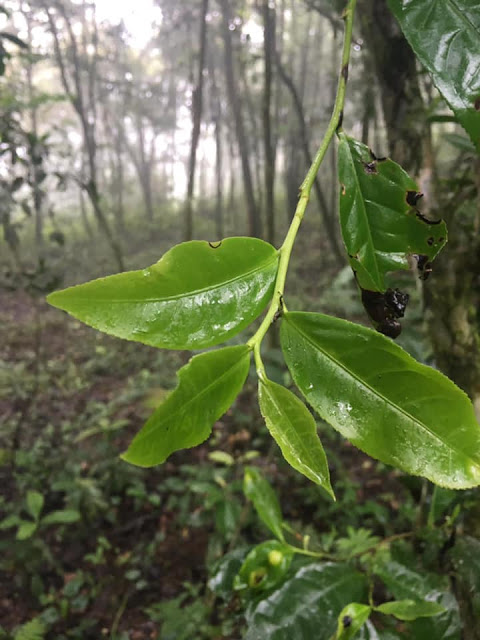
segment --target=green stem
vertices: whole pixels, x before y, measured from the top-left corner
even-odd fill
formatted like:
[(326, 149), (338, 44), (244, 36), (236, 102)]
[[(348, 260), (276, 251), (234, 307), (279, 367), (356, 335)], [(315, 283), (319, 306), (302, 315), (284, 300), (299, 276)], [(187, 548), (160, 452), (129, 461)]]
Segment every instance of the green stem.
[(283, 311), (283, 294), (289, 262), (295, 239), (306, 210), (315, 178), (329, 146), (337, 130), (342, 123), (351, 46), (354, 13), (357, 0), (349, 0), (343, 15), (345, 22), (345, 28), (341, 66), (335, 103), (329, 124), (315, 157), (300, 188), (300, 196), (293, 219), (283, 243), (279, 250), (279, 263), (272, 301), (268, 311), (255, 335), (248, 341), (248, 345), (253, 348), (257, 372), (261, 382), (266, 380), (265, 369), (261, 357), (260, 349), (261, 343), (276, 315)]

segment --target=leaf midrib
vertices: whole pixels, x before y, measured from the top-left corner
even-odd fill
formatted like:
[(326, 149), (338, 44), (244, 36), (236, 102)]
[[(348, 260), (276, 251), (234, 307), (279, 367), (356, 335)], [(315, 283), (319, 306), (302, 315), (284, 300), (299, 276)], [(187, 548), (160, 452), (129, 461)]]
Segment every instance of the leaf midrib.
[[(309, 449), (305, 446), (303, 441), (296, 431), (292, 421), (277, 401), (268, 384), (264, 385), (266, 389), (270, 400), (276, 409), (279, 414), (284, 416), (285, 420), (288, 422), (291, 427), (293, 432), (297, 435), (296, 439), (305, 453), (304, 453), (311, 462), (312, 456)], [(301, 462), (300, 464), (311, 472), (324, 478), (324, 474), (319, 474), (315, 469), (314, 464), (306, 464)], [(282, 442), (287, 445), (290, 444), (289, 440), (282, 437)]]
[[(249, 350), (244, 353), (236, 363), (228, 368), (221, 376), (217, 377), (209, 384), (201, 389), (200, 392), (183, 403), (181, 407), (168, 414), (169, 419), (171, 421), (184, 411), (189, 406), (203, 397), (213, 387), (218, 384), (229, 375), (234, 373), (240, 366), (243, 362), (244, 357), (249, 356), (250, 352)], [(141, 442), (147, 438), (150, 437), (160, 429), (165, 422), (161, 421), (160, 423), (154, 426), (146, 432), (143, 432), (143, 429), (139, 432), (135, 439), (137, 443)], [(164, 407), (164, 405), (180, 387), (182, 381), (181, 378), (187, 373), (186, 372), (179, 372), (179, 382), (176, 388), (160, 407)]]
[(209, 291), (213, 291), (229, 285), (252, 276), (262, 271), (266, 271), (274, 262), (278, 262), (278, 252), (277, 250), (270, 260), (255, 268), (229, 279), (216, 284), (169, 296), (150, 298), (134, 299), (130, 298), (122, 299), (112, 299), (104, 297), (96, 297), (85, 289), (85, 297), (90, 302), (94, 301), (107, 303), (124, 304), (158, 303), (172, 301), (188, 297), (193, 297)]
[[(382, 288), (381, 276), (378, 263), (376, 249), (371, 232), (369, 219), (366, 207), (366, 202), (361, 189), (357, 171), (356, 165), (350, 145), (348, 136), (346, 136), (345, 140), (353, 170), (356, 187), (361, 199), (363, 216), (366, 224), (370, 248), (370, 249), (373, 254), (376, 271), (375, 277), (376, 285)], [(360, 262), (371, 278), (369, 270), (365, 266), (361, 260)]]
[(426, 432), (445, 446), (469, 460), (476, 468), (480, 470), (480, 463), (476, 461), (463, 451), (458, 449), (449, 443), (444, 441), (439, 435), (434, 432), (427, 426), (401, 407), (394, 403), (372, 387), (321, 347), (315, 343), (300, 329), (294, 323), (294, 327), (305, 339), (312, 346), (318, 349), (324, 356), (332, 361), (341, 369), (357, 381), (362, 386), (372, 394), (384, 401), (387, 405), (391, 407), (406, 418), (411, 420), (415, 424), (422, 430)]

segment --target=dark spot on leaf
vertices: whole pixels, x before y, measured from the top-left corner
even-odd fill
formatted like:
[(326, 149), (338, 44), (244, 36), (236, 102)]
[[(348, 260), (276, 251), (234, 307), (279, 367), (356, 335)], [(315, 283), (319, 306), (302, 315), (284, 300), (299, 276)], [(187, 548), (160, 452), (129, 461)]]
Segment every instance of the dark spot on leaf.
[(380, 157), (380, 158), (376, 156), (372, 149), (369, 148), (369, 151), (371, 159), (376, 162), (382, 162), (387, 160), (387, 158), (385, 157)]
[(429, 237), (427, 240), (427, 244), (430, 246), (432, 246), (434, 242), (434, 238), (433, 237)]
[(364, 169), (367, 174), (374, 174), (378, 173), (377, 170), (375, 161), (374, 161), (367, 163), (363, 163)]
[(344, 195), (346, 194), (346, 189), (344, 184), (341, 184), (341, 194)]
[(406, 201), (408, 205), (413, 207), (417, 205), (418, 200), (422, 198), (423, 197), (423, 193), (418, 192), (411, 190), (410, 190), (406, 192)]
[(476, 111), (480, 111), (480, 97), (477, 97), (475, 101), (474, 102), (474, 107)]
[(342, 622), (344, 628), (347, 628), (351, 626), (353, 621), (351, 617), (347, 615), (343, 617)]
[(439, 239), (438, 237), (438, 242), (441, 243), (442, 243), (446, 240), (445, 239), (444, 237), (440, 237)]
[(435, 220), (430, 220), (419, 211), (417, 209), (416, 214), (416, 216), (425, 223), (429, 225), (436, 225), (441, 223), (442, 221), (441, 219)]
[(341, 74), (344, 79), (346, 83), (347, 79), (348, 81), (348, 75), (349, 71), (348, 64), (346, 64), (342, 67)]
[(223, 241), (219, 241), (217, 244), (210, 242), (208, 243), (211, 248), (213, 249), (217, 249), (221, 246), (222, 242)]

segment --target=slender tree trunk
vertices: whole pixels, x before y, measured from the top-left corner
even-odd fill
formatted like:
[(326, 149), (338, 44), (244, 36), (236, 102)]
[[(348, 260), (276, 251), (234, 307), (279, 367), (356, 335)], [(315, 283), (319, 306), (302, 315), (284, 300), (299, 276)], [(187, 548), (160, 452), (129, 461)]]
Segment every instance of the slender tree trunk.
[[(290, 92), (297, 116), (300, 132), (300, 138), (299, 142), (302, 149), (306, 164), (310, 167), (313, 159), (309, 147), (307, 129), (302, 104), (293, 81), (288, 75), (277, 55), (275, 61), (280, 77)], [(345, 260), (344, 255), (339, 243), (332, 213), (329, 210), (327, 201), (317, 176), (314, 183), (315, 192), (318, 200), (323, 221), (331, 247), (339, 263), (343, 264)]]
[[(87, 156), (88, 177), (83, 186), (90, 199), (98, 224), (111, 248), (120, 271), (124, 270), (123, 255), (119, 244), (111, 231), (109, 223), (101, 204), (97, 184), (95, 126), (95, 106), (96, 100), (94, 88), (96, 82), (94, 77), (96, 53), (94, 55), (94, 62), (88, 68), (88, 74), (87, 89), (82, 85), (81, 74), (81, 66), (76, 38), (64, 5), (57, 1), (54, 5), (64, 20), (71, 50), (72, 76), (73, 80), (69, 79), (66, 63), (66, 57), (61, 50), (56, 21), (48, 5), (44, 5), (47, 15), (51, 32), (53, 37), (56, 62), (59, 68), (63, 87), (80, 121), (83, 137), (83, 146)], [(96, 48), (96, 39), (92, 45)]]
[(208, 67), (210, 82), (211, 93), (210, 98), (214, 124), (215, 154), (215, 190), (216, 194), (215, 201), (215, 218), (217, 239), (222, 239), (224, 235), (223, 204), (223, 151), (222, 128), (222, 107), (216, 77), (215, 62), (211, 52), (208, 58)]
[(245, 194), (250, 235), (257, 237), (261, 237), (261, 227), (259, 213), (257, 204), (255, 200), (251, 173), (249, 161), (250, 153), (240, 103), (240, 97), (237, 92), (236, 87), (236, 81), (233, 60), (233, 56), (230, 27), (230, 6), (228, 0), (219, 0), (222, 13), (222, 33), (224, 45), (225, 67), (225, 72), (228, 96), (235, 124), (235, 132), (240, 155)]
[(203, 71), (205, 66), (206, 48), (207, 24), (208, 0), (202, 0), (200, 19), (199, 56), (196, 85), (193, 90), (192, 97), (192, 130), (189, 163), (187, 190), (184, 213), (185, 235), (185, 240), (191, 240), (193, 236), (193, 202), (197, 149), (200, 135), (200, 131), (203, 107)]
[(267, 239), (271, 244), (275, 244), (275, 222), (274, 199), (275, 161), (275, 156), (272, 141), (272, 135), (271, 126), (272, 122), (271, 113), (272, 89), (272, 60), (274, 56), (275, 46), (275, 11), (269, 5), (269, 0), (263, 0), (264, 44), (264, 58), (265, 72), (263, 106), (265, 181), (265, 198), (267, 230)]

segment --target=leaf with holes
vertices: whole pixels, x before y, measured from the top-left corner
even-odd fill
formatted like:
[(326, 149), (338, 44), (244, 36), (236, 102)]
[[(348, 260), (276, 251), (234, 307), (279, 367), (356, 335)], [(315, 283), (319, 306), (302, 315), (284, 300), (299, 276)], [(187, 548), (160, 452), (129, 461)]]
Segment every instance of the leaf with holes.
[(140, 342), (157, 347), (175, 349), (200, 349), (218, 344), (235, 335), (247, 326), (261, 313), (271, 297), (278, 263), (278, 253), (272, 245), (257, 239), (237, 237), (215, 244), (202, 241), (186, 242), (173, 247), (154, 265), (144, 270), (122, 273), (93, 281), (50, 294), (47, 299), (50, 304), (64, 310), (92, 327), (121, 338)]
[(391, 340), (372, 330), (340, 319), (320, 314), (298, 313), (284, 313), (281, 329), (281, 342), (286, 362), (294, 380), (310, 405), (329, 423), (356, 446), (373, 457), (415, 475), (420, 475), (442, 486), (459, 489), (480, 485), (480, 427), (475, 418), (473, 407), (466, 394), (439, 372), (416, 361)]
[(462, 125), (470, 136), (478, 151), (480, 150), (480, 3), (476, 0), (408, 0), (388, 0), (389, 7), (399, 22), (403, 32), (419, 60), (431, 74), (434, 82)]
[(123, 457), (126, 461), (139, 466), (148, 467), (160, 464), (174, 451), (195, 446), (207, 439), (215, 422), (225, 413), (241, 390), (248, 374), (250, 362), (250, 350), (247, 345), (220, 349), (195, 356), (178, 373), (179, 385), (156, 410), (133, 440)]
[(429, 221), (414, 207), (418, 197), (418, 187), (402, 168), (390, 159), (374, 160), (367, 146), (341, 133), (340, 138), (338, 165), (340, 185), (340, 215), (342, 234), (351, 266), (362, 289), (382, 292), (386, 290), (385, 277), (386, 272), (410, 268), (409, 256), (418, 256), (419, 268), (432, 261), (448, 240), (446, 226), (443, 221)]

